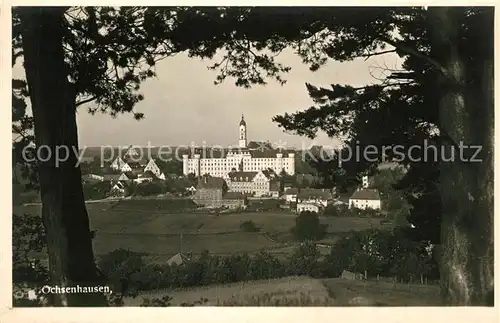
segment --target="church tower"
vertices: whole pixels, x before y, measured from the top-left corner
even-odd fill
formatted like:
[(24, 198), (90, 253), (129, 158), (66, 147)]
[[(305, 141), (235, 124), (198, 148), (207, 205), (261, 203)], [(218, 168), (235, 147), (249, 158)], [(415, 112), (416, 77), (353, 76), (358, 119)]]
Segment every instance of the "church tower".
[(247, 148), (247, 138), (246, 127), (246, 123), (244, 119), (244, 117), (242, 114), (242, 118), (239, 125), (239, 148)]

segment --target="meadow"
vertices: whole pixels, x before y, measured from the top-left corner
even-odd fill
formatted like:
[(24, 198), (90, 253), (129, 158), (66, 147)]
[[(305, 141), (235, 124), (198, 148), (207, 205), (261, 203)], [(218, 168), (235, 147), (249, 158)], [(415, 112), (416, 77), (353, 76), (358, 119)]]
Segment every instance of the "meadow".
[[(92, 203), (87, 204), (91, 228), (97, 232), (93, 242), (95, 252), (98, 257), (120, 248), (127, 249), (144, 254), (144, 261), (164, 264), (167, 259), (179, 252), (198, 254), (205, 250), (213, 254), (226, 256), (245, 252), (249, 254), (266, 251), (278, 258), (287, 257), (294, 251), (297, 243), (293, 241), (289, 231), (295, 223), (296, 214), (281, 211), (251, 212), (215, 215), (195, 211), (189, 200), (163, 200), (145, 199)], [(203, 298), (208, 301), (203, 305), (248, 306), (353, 306), (357, 305), (380, 306), (405, 306), (440, 305), (439, 287), (435, 285), (412, 285), (379, 281), (356, 281), (333, 278), (316, 279), (305, 277), (284, 277), (286, 278), (170, 290), (154, 290), (140, 293), (139, 297), (125, 299), (125, 305), (141, 305), (143, 298), (159, 298), (167, 295), (172, 297), (171, 304), (193, 303)], [(324, 254), (329, 253), (330, 249), (328, 245), (336, 240), (339, 236), (352, 230), (362, 230), (370, 228), (381, 228), (380, 219), (347, 217), (331, 217), (321, 216), (320, 221), (327, 225), (328, 237), (319, 242), (319, 251)], [(260, 232), (242, 232), (239, 225), (246, 220), (252, 220), (261, 230)], [(40, 206), (16, 207), (17, 212), (35, 214), (40, 212)]]
[(442, 304), (439, 295), (439, 287), (435, 285), (413, 285), (373, 281), (354, 281), (335, 278), (327, 279), (316, 279), (304, 276), (265, 280), (242, 282), (238, 283), (169, 290), (157, 290), (140, 293), (138, 297), (132, 298), (128, 297), (124, 299), (125, 306), (140, 306), (145, 299), (161, 298), (168, 295), (172, 298), (169, 304), (176, 306), (186, 303), (192, 304), (202, 299), (206, 300), (200, 305), (231, 306), (438, 306)]
[[(139, 199), (109, 202), (87, 203), (91, 229), (97, 231), (94, 241), (95, 254), (99, 256), (120, 248), (142, 253), (155, 262), (161, 262), (179, 252), (190, 252), (198, 254), (205, 250), (218, 255), (227, 255), (246, 252), (250, 254), (264, 250), (279, 255), (286, 255), (291, 251), (294, 244), (289, 231), (295, 224), (295, 214), (279, 211), (248, 212), (216, 215), (195, 211), (192, 201), (184, 199)], [(360, 230), (380, 227), (380, 219), (358, 218), (321, 217), (321, 222), (327, 225), (328, 236), (321, 243), (332, 244), (340, 234), (353, 230)], [(240, 227), (241, 223), (250, 219), (260, 228), (260, 232), (241, 232)], [(40, 206), (22, 207), (22, 212), (34, 214), (39, 212)]]

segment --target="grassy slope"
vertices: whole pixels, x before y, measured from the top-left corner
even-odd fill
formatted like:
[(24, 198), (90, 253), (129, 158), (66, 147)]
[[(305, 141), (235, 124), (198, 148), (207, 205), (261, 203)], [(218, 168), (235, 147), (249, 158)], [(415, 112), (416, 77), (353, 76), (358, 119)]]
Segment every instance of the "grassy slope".
[(370, 281), (366, 282), (337, 279), (314, 279), (306, 277), (288, 277), (280, 279), (256, 281), (224, 285), (217, 285), (169, 291), (163, 290), (141, 293), (136, 299), (128, 298), (124, 301), (126, 306), (139, 306), (144, 298), (162, 297), (168, 295), (172, 297), (171, 304), (175, 306), (185, 302), (192, 303), (203, 298), (207, 299), (206, 306), (321, 306), (352, 306), (356, 305), (373, 306), (440, 306), (438, 286), (432, 285), (409, 285)]
[[(156, 261), (162, 261), (181, 250), (180, 237), (180, 232), (183, 232), (183, 252), (199, 253), (205, 249), (215, 254), (225, 255), (244, 252), (252, 253), (261, 250), (268, 250), (280, 254), (285, 254), (290, 249), (282, 244), (290, 240), (289, 230), (294, 224), (296, 215), (282, 212), (253, 212), (215, 216), (207, 214), (200, 214), (184, 212), (190, 206), (190, 202), (185, 200), (131, 200), (118, 202), (88, 203), (87, 206), (92, 230), (98, 230), (94, 243), (96, 254), (101, 255), (119, 248), (124, 248), (153, 255)], [(328, 225), (328, 231), (331, 235), (324, 240), (325, 243), (333, 243), (337, 234), (351, 230), (359, 230), (378, 226), (378, 219), (341, 218), (325, 217), (320, 221)], [(239, 225), (245, 220), (251, 220), (261, 227), (261, 232), (281, 232), (275, 242), (267, 239), (263, 234), (240, 232)], [(39, 212), (40, 206), (23, 207), (24, 212), (33, 214)]]
[(141, 293), (140, 296), (134, 299), (128, 298), (124, 301), (126, 306), (136, 306), (142, 304), (142, 298), (162, 297), (169, 294), (172, 298), (171, 305), (179, 305), (184, 302), (192, 303), (203, 298), (208, 299), (207, 306), (222, 305), (279, 305), (274, 303), (287, 299), (288, 303), (304, 301), (305, 298), (311, 301), (324, 303), (329, 301), (327, 289), (318, 281), (310, 278), (302, 277), (287, 277), (287, 278), (246, 282), (232, 284), (207, 286), (195, 288), (181, 289), (173, 291), (163, 290), (153, 292)]
[(398, 283), (370, 281), (365, 282), (361, 281), (357, 281), (345, 280), (337, 278), (321, 279), (322, 282), (327, 289), (329, 296), (337, 301), (339, 306), (348, 305), (352, 298), (361, 297), (368, 301), (367, 305), (396, 306), (437, 306), (441, 305), (439, 289), (439, 285), (427, 285), (413, 284), (411, 285)]

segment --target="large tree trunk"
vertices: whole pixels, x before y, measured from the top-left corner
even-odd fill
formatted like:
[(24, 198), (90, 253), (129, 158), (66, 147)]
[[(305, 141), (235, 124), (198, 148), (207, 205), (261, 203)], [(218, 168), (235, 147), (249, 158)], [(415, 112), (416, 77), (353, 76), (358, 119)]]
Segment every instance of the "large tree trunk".
[[(75, 167), (77, 158), (73, 149), (78, 149), (78, 143), (75, 110), (75, 93), (72, 85), (68, 80), (65, 66), (62, 42), (63, 32), (64, 8), (24, 8), (20, 10), (25, 69), (33, 112), (36, 148), (48, 147), (51, 153), (50, 160), (38, 162), (42, 205), (42, 215), (46, 233), (49, 258), (49, 267), (52, 285), (61, 287), (72, 286), (96, 286), (103, 283), (98, 277), (93, 254), (89, 221), (84, 202), (80, 167)], [(106, 297), (102, 294), (59, 294), (51, 296), (55, 306), (91, 306), (106, 305)], [(70, 153), (67, 161), (56, 162), (55, 153), (57, 147), (67, 147)], [(39, 157), (47, 158), (47, 149), (41, 149)], [(66, 153), (60, 148), (61, 156)]]
[[(447, 72), (443, 75), (440, 89), (443, 93), (440, 105), (440, 120), (442, 133), (447, 140), (446, 159), (451, 156), (451, 149), (455, 149), (453, 160), (442, 161), (440, 168), (440, 185), (442, 201), (441, 266), (441, 283), (444, 300), (448, 305), (466, 305), (493, 306), (494, 281), (493, 222), (493, 119), (493, 41), (492, 37), (493, 21), (484, 21), (487, 34), (479, 36), (485, 38), (485, 47), (483, 51), (477, 51), (476, 59), (472, 61), (462, 54), (459, 47), (460, 39), (461, 21), (464, 17), (464, 8), (429, 8), (430, 15), (433, 56), (437, 58)], [(461, 144), (465, 146), (482, 146), (481, 153), (474, 158), (483, 160), (480, 162), (471, 161), (475, 149), (465, 149), (462, 158), (458, 149)]]

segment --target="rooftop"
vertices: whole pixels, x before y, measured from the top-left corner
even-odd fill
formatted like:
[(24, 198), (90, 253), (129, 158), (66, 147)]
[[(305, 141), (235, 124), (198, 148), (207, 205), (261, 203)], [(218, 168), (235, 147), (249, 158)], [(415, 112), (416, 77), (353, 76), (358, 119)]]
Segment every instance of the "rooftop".
[(251, 182), (253, 179), (258, 173), (259, 172), (247, 172), (240, 171), (236, 172), (233, 172), (229, 174), (231, 181), (236, 182)]
[[(301, 189), (299, 194), (299, 198), (319, 198), (328, 200), (333, 198), (331, 193), (327, 190), (319, 189), (305, 188), (307, 189)], [(298, 189), (296, 188), (290, 188), (284, 193), (288, 195), (293, 195), (298, 193)]]
[(380, 196), (378, 191), (373, 189), (361, 189), (363, 190), (355, 191), (353, 194), (350, 198), (350, 199), (361, 200), (380, 200)]
[(204, 177), (199, 179), (198, 184), (198, 189), (202, 188), (209, 189), (223, 189), (224, 187), (225, 182), (223, 178), (217, 177)]
[(230, 153), (235, 154), (245, 154), (249, 155), (253, 158), (276, 158), (276, 155), (280, 153), (284, 155), (282, 156), (287, 158), (289, 153), (295, 153), (295, 150), (274, 149), (264, 148), (232, 148), (213, 148), (208, 147), (204, 148), (195, 148), (189, 151), (184, 152), (190, 158), (194, 158), (194, 154), (199, 154), (201, 158), (207, 159), (216, 158), (226, 158)]

